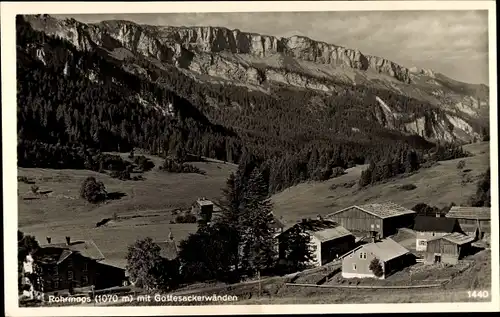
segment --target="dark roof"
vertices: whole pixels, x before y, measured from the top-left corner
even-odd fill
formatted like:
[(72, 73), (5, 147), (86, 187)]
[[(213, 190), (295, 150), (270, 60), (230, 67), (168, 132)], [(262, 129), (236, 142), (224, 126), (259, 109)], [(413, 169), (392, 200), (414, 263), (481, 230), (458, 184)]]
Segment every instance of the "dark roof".
[(446, 215), (446, 217), (451, 218), (467, 219), (478, 220), (491, 220), (491, 214), (490, 207), (467, 207), (453, 206), (450, 210)]
[(65, 243), (52, 244), (42, 245), (39, 250), (35, 254), (36, 260), (47, 263), (54, 262), (58, 264), (62, 262), (66, 259), (71, 255), (75, 253), (81, 254), (82, 256), (98, 261), (102, 260), (105, 258), (97, 246), (91, 239), (87, 241), (79, 241), (71, 242), (69, 245)]
[(295, 225), (301, 227), (322, 242), (334, 240), (345, 236), (352, 235), (352, 233), (342, 226), (337, 223), (330, 220), (322, 219), (308, 219), (300, 222)]
[(161, 248), (160, 255), (161, 256), (169, 260), (172, 260), (178, 257), (178, 249), (177, 245), (175, 241), (165, 241), (163, 242), (159, 242), (157, 243), (160, 248)]
[(327, 215), (327, 217), (332, 216), (339, 213), (351, 208), (356, 208), (372, 215), (383, 219), (388, 218), (409, 214), (415, 214), (415, 211), (411, 210), (399, 205), (392, 202), (384, 202), (380, 203), (375, 203), (362, 205), (356, 206), (358, 205), (351, 206), (337, 211)]
[(449, 233), (453, 232), (457, 223), (456, 219), (441, 217), (425, 216), (417, 215), (415, 218), (414, 230), (422, 232), (438, 232)]
[(446, 240), (455, 244), (460, 245), (466, 244), (470, 243), (474, 241), (474, 237), (464, 234), (456, 232), (440, 237), (437, 237), (428, 241), (428, 243), (432, 241), (439, 240)]

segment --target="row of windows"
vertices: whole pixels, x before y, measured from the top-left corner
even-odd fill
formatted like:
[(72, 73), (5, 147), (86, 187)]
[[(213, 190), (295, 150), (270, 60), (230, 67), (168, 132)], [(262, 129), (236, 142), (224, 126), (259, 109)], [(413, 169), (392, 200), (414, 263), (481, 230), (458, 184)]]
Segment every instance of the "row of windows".
[[(52, 281), (53, 285), (54, 290), (55, 289), (59, 288), (59, 284), (60, 280), (59, 279), (55, 279)], [(89, 282), (88, 278), (87, 276), (83, 276), (82, 279), (82, 283), (83, 285), (87, 285)], [(70, 279), (70, 275), (68, 275), (68, 280), (72, 280), (72, 274), (71, 277)], [(51, 282), (50, 280), (47, 282), (50, 287)], [(71, 270), (70, 272), (72, 273)]]
[[(83, 267), (82, 271), (85, 272), (89, 271), (88, 270), (88, 265), (85, 261), (85, 263), (83, 263)], [(59, 273), (58, 266), (56, 266), (58, 265), (54, 266), (54, 275), (58, 275)], [(69, 261), (68, 263), (68, 267), (72, 267), (72, 261)], [(68, 275), (69, 273), (70, 272), (72, 271), (68, 271)]]

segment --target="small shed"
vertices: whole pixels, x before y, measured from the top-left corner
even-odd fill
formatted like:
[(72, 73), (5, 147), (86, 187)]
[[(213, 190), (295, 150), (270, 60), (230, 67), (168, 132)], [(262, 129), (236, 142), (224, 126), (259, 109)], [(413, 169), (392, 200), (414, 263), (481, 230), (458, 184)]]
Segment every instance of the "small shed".
[(440, 217), (438, 213), (436, 217), (428, 216), (424, 216), (418, 215), (415, 219), (415, 223), (413, 229), (416, 233), (416, 251), (425, 251), (427, 247), (427, 242), (428, 240), (443, 236), (455, 232), (462, 232), (457, 220), (452, 218)]
[(457, 264), (459, 260), (466, 256), (471, 248), (471, 244), (474, 240), (474, 238), (470, 236), (456, 232), (427, 241), (427, 249), (424, 258), (424, 263), (429, 264), (438, 263)]
[(450, 210), (446, 215), (447, 218), (452, 218), (457, 219), (463, 231), (467, 234), (472, 236), (476, 239), (482, 239), (485, 233), (490, 233), (491, 227), (491, 212), (490, 207), (471, 207), (453, 206)]
[(310, 238), (310, 249), (314, 254), (314, 260), (312, 260), (310, 264), (314, 266), (320, 266), (332, 261), (353, 248), (355, 244), (355, 237), (344, 227), (330, 220), (318, 219), (303, 219), (302, 221), (296, 224), (284, 232), (280, 237), (280, 258), (284, 258), (283, 252), (284, 254), (283, 246), (287, 245), (285, 239), (288, 239), (287, 233), (298, 225)]
[(353, 233), (367, 234), (371, 232), (376, 232), (380, 238), (386, 237), (397, 232), (397, 228), (407, 227), (411, 227), (413, 223), (416, 213), (412, 210), (391, 202), (385, 202), (381, 203), (376, 203), (361, 205), (356, 205), (339, 210), (326, 216), (329, 219), (338, 223)]
[[(342, 261), (342, 277), (347, 278), (375, 278), (384, 279), (391, 274), (405, 267), (414, 263), (415, 258), (408, 250), (390, 238), (372, 242), (358, 247), (343, 256)], [(377, 258), (382, 270), (382, 275), (378, 277), (370, 267), (371, 263)]]

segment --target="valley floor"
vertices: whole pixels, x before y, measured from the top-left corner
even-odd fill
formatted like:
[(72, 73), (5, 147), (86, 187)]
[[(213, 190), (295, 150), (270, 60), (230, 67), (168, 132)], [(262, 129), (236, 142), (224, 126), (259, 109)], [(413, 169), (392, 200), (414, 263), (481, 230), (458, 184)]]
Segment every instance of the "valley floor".
[[(157, 241), (166, 241), (170, 229), (175, 239), (180, 241), (196, 230), (198, 224), (174, 224), (170, 223), (175, 217), (170, 211), (180, 208), (188, 208), (201, 196), (218, 201), (228, 176), (235, 169), (234, 165), (212, 162), (200, 162), (192, 164), (205, 171), (207, 175), (193, 174), (179, 174), (167, 173), (157, 170), (161, 163), (160, 158), (153, 158), (155, 165), (154, 170), (144, 173), (144, 181), (121, 181), (104, 174), (83, 170), (61, 170), (30, 168), (18, 168), (18, 175), (34, 180), (39, 189), (40, 195), (33, 195), (30, 190), (31, 185), (19, 182), (18, 211), (19, 229), (25, 233), (36, 237), (40, 244), (46, 244), (46, 237), (50, 235), (53, 243), (64, 242), (65, 236), (70, 236), (73, 241), (90, 239), (94, 241), (106, 258), (107, 263), (122, 267), (126, 265), (125, 258), (128, 245), (141, 238), (150, 237)], [(121, 198), (97, 205), (89, 204), (79, 197), (80, 184), (87, 176), (93, 176), (104, 183), (108, 193), (116, 193)], [(109, 221), (106, 225), (96, 228), (96, 223), (105, 218), (113, 218), (115, 212), (118, 219)]]

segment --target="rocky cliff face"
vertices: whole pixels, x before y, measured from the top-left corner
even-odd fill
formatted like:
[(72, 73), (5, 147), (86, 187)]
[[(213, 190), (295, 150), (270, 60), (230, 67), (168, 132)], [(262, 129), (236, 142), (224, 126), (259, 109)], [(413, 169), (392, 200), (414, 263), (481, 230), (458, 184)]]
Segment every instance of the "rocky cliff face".
[[(24, 17), (34, 29), (65, 39), (81, 50), (89, 51), (101, 48), (120, 59), (130, 56), (141, 56), (165, 64), (173, 65), (196, 76), (225, 80), (229, 84), (241, 84), (262, 89), (263, 84), (278, 84), (332, 93), (337, 85), (359, 85), (384, 89), (416, 99), (447, 111), (448, 116), (432, 119), (428, 117), (416, 117), (407, 121), (403, 128), (396, 127), (394, 121), (401, 117), (396, 106), (377, 97), (380, 108), (376, 115), (378, 122), (390, 129), (401, 129), (406, 132), (424, 135), (431, 139), (470, 141), (480, 136), (472, 126), (487, 122), (489, 108), (488, 87), (457, 82), (431, 70), (404, 67), (384, 58), (365, 55), (359, 51), (313, 40), (302, 36), (295, 36), (284, 38), (250, 33), (219, 27), (164, 27), (141, 25), (126, 21), (106, 21), (95, 24), (84, 24), (73, 19), (61, 20), (48, 16), (35, 15)], [(140, 67), (132, 63), (123, 67), (134, 73), (145, 73)], [(50, 53), (44, 52), (43, 47), (35, 48), (39, 60), (44, 60)]]
[(141, 25), (126, 21), (106, 21), (96, 24), (83, 24), (73, 19), (67, 20), (59, 20), (49, 16), (28, 16), (28, 20), (35, 29), (42, 30), (48, 34), (56, 35), (68, 40), (73, 44), (83, 50), (89, 50), (96, 46), (100, 46), (109, 49), (121, 47), (170, 63), (179, 64), (189, 55), (188, 51), (198, 53), (212, 53), (229, 52), (235, 54), (247, 54), (263, 58), (278, 54), (283, 54), (301, 60), (321, 64), (345, 67), (366, 71), (370, 70), (387, 75), (405, 83), (411, 82), (409, 69), (380, 57), (364, 55), (359, 51), (313, 40), (302, 36), (295, 36), (284, 38), (243, 32), (220, 27), (161, 27)]

